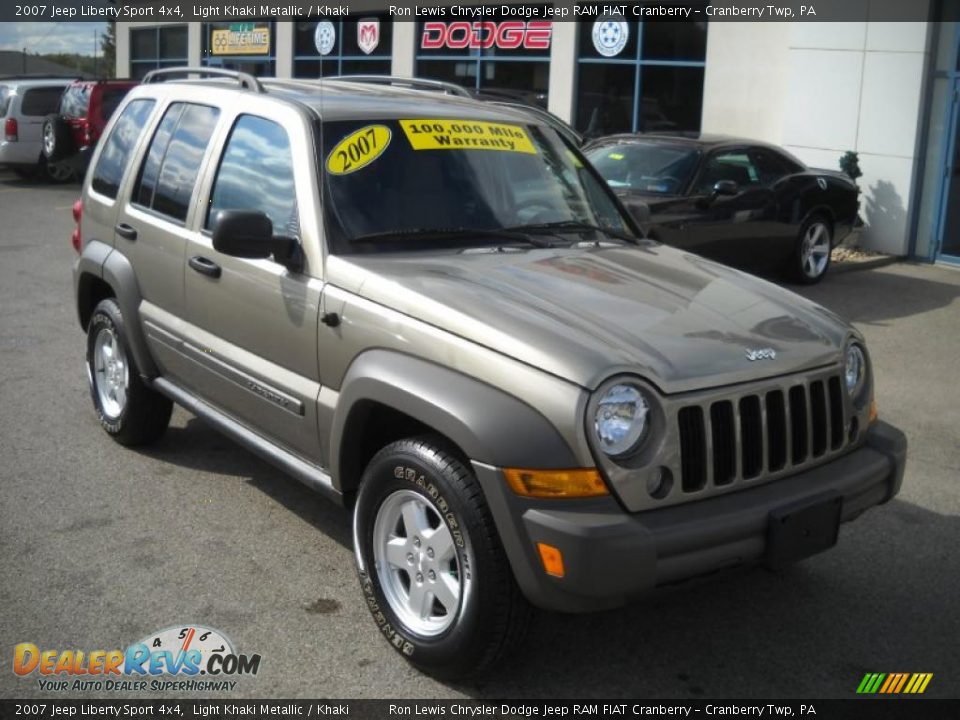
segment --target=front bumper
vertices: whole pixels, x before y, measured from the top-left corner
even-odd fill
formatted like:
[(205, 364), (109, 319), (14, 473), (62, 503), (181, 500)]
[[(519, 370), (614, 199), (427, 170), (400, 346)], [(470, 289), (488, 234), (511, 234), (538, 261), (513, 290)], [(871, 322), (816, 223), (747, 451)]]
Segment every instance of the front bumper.
[[(907, 446), (905, 434), (884, 422), (876, 422), (868, 431), (865, 444), (845, 456), (802, 473), (742, 491), (700, 501), (632, 514), (625, 512), (613, 497), (574, 501), (532, 501), (512, 494), (496, 467), (474, 463), (518, 583), (529, 600), (542, 608), (570, 612), (592, 611), (620, 606), (653, 588), (763, 559), (766, 548), (770, 512), (818, 496), (835, 493), (842, 497), (841, 521), (850, 521), (870, 507), (887, 502), (898, 493), (903, 477)], [(546, 575), (535, 549), (539, 541), (561, 549), (566, 569), (563, 579)]]

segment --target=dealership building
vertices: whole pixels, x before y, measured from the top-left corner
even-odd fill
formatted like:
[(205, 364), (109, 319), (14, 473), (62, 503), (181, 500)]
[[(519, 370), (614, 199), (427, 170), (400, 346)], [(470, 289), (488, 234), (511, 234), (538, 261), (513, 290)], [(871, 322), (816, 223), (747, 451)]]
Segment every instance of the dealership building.
[(870, 20), (871, 5), (885, 0), (862, 0), (864, 22), (756, 22), (711, 18), (681, 22), (635, 18), (631, 14), (556, 20), (548, 3), (536, 16), (481, 15), (483, 5), (446, 7), (443, 16), (400, 19), (390, 15), (387, 2), (348, 2), (349, 16), (332, 16), (308, 22), (259, 18), (242, 22), (117, 22), (117, 76), (141, 77), (151, 69), (184, 65), (230, 68), (268, 76), (310, 78), (342, 74), (384, 74), (436, 78), (541, 104), (588, 136), (631, 131), (700, 131), (759, 139), (781, 145), (811, 166), (837, 169), (840, 156), (850, 150), (859, 154), (863, 244), (879, 251), (933, 261), (960, 262), (960, 0), (916, 0), (914, 11), (926, 21), (888, 22)]

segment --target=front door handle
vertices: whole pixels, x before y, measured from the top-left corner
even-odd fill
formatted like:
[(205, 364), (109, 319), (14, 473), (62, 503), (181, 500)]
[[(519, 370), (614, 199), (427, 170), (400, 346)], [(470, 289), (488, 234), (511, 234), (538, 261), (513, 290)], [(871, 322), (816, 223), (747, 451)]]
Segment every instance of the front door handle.
[(139, 232), (133, 227), (126, 223), (121, 223), (115, 226), (115, 230), (117, 234), (126, 239), (132, 241), (136, 241)]
[(189, 266), (195, 271), (213, 278), (219, 278), (222, 272), (221, 267), (212, 261), (202, 256), (192, 256), (188, 262)]

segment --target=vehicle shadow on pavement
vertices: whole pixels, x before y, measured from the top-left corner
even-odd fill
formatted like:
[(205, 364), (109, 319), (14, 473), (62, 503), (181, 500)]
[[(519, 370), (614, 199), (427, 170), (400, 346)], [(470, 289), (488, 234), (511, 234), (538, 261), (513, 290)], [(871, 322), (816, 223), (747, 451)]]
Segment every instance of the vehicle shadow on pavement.
[(939, 278), (956, 276), (956, 283), (930, 279), (932, 266), (912, 263), (904, 263), (884, 268), (830, 275), (819, 285), (808, 287), (790, 286), (791, 290), (833, 310), (854, 323), (884, 325), (889, 320), (917, 315), (950, 305), (960, 294), (960, 273), (937, 269)]
[(483, 681), (450, 686), (477, 698), (530, 697), (615, 698), (684, 697), (852, 697), (865, 672), (901, 670), (932, 672), (941, 680), (939, 688), (931, 687), (927, 695), (954, 696), (960, 687), (960, 658), (951, 647), (960, 630), (954, 601), (960, 591), (960, 562), (954, 548), (960, 535), (960, 518), (934, 513), (897, 499), (843, 529), (836, 549), (776, 573), (754, 567), (659, 591), (625, 609), (593, 615), (540, 614), (520, 653)]
[(160, 441), (153, 446), (141, 449), (142, 454), (191, 470), (241, 478), (312, 525), (344, 547), (352, 551), (351, 523), (349, 514), (335, 504), (316, 494), (285, 473), (279, 470), (197, 418), (190, 415), (184, 427), (171, 426)]

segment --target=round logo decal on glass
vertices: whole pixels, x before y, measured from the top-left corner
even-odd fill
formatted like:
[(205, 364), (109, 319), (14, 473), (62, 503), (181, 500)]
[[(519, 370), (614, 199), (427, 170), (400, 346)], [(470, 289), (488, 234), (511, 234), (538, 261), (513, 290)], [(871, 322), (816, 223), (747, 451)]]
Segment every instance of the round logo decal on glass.
[(598, 53), (606, 57), (613, 57), (621, 54), (629, 39), (629, 26), (627, 22), (621, 19), (614, 19), (620, 16), (606, 16), (594, 22), (592, 33), (593, 44)]
[(322, 21), (317, 24), (314, 35), (315, 45), (320, 54), (325, 56), (331, 53), (334, 47), (336, 40), (336, 31), (332, 22), (328, 21)]

